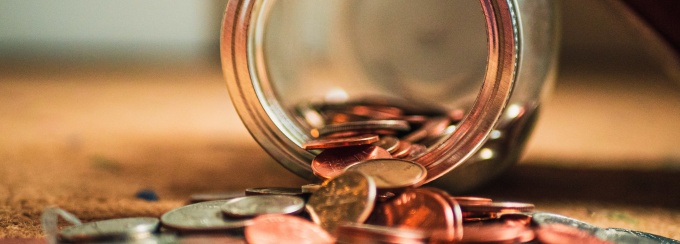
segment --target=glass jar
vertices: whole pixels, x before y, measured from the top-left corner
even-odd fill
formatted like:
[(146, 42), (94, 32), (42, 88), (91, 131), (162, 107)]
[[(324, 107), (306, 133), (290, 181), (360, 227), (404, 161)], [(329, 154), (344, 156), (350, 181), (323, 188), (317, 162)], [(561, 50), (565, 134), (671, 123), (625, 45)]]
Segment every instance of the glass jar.
[(426, 114), (438, 111), (447, 116), (461, 119), (440, 132), (427, 146), (427, 150), (411, 159), (427, 167), (428, 176), (426, 181), (455, 192), (468, 190), (485, 182), (517, 161), (535, 121), (541, 100), (554, 77), (557, 52), (557, 20), (554, 2), (549, 0), (482, 0), (478, 1), (422, 0), (417, 1), (405, 0), (230, 0), (227, 5), (221, 32), (221, 53), (222, 65), (232, 101), (245, 125), (256, 140), (271, 156), (295, 174), (311, 180), (315, 179), (310, 163), (317, 152), (304, 150), (301, 145), (313, 137), (313, 130), (324, 125), (310, 121), (301, 121), (294, 109), (302, 104), (350, 104), (354, 101), (368, 101), (386, 106), (396, 103)]

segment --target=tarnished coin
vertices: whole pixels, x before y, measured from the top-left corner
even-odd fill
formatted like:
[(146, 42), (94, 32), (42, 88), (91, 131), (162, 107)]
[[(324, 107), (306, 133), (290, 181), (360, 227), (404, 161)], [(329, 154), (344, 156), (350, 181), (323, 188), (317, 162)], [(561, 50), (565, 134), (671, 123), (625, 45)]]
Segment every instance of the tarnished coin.
[(366, 243), (388, 243), (411, 244), (420, 244), (425, 243), (427, 237), (424, 232), (418, 230), (402, 228), (381, 226), (362, 224), (345, 224), (338, 227), (336, 231), (337, 239), (337, 243), (343, 244)]
[(396, 159), (372, 159), (347, 167), (346, 171), (358, 171), (374, 179), (377, 188), (383, 190), (399, 189), (417, 186), (423, 182), (427, 174), (427, 171), (424, 166), (411, 161)]
[(540, 226), (542, 225), (559, 224), (570, 226), (581, 230), (586, 232), (590, 234), (594, 234), (601, 230), (601, 229), (595, 226), (582, 221), (571, 218), (561, 215), (550, 213), (542, 212), (532, 213), (532, 222), (533, 222)]
[(535, 230), (536, 240), (540, 243), (546, 243), (550, 244), (555, 243), (575, 243), (594, 244), (598, 244), (613, 243), (608, 241), (600, 239), (597, 237), (587, 232), (570, 226), (559, 224), (550, 224), (548, 225), (543, 225), (536, 229)]
[(333, 233), (338, 225), (342, 223), (363, 223), (371, 213), (376, 199), (376, 191), (375, 182), (369, 177), (359, 172), (347, 172), (323, 183), (321, 188), (312, 194), (307, 203), (306, 208), (309, 213), (312, 220), (326, 230)]
[(158, 218), (144, 217), (139, 217), (135, 218), (127, 218), (113, 219), (91, 222), (78, 225), (69, 226), (63, 229), (59, 233), (59, 238), (64, 241), (75, 242), (111, 241), (118, 241), (130, 239), (140, 239), (149, 236), (159, 228), (159, 222)]
[(439, 192), (435, 192), (425, 188), (408, 188), (400, 195), (383, 203), (376, 205), (375, 209), (366, 223), (391, 227), (400, 227), (416, 229), (427, 232), (433, 240), (442, 241), (454, 241), (462, 238), (457, 233), (455, 213), (447, 196), (442, 196)]
[(615, 243), (657, 244), (680, 244), (680, 240), (675, 240), (665, 237), (649, 233), (618, 228), (607, 228), (596, 233), (596, 236), (602, 239)]
[(329, 134), (338, 132), (360, 130), (377, 130), (382, 129), (400, 131), (408, 131), (410, 127), (407, 121), (401, 120), (369, 120), (365, 121), (356, 121), (344, 123), (332, 124), (327, 125), (319, 129), (313, 129), (311, 133), (313, 137), (320, 137)]
[(386, 150), (391, 153), (394, 153), (399, 147), (400, 140), (398, 138), (391, 136), (382, 136), (384, 137), (380, 137), (378, 141), (371, 144), (377, 146), (378, 146)]
[(360, 136), (347, 137), (333, 138), (326, 138), (314, 140), (307, 141), (302, 145), (303, 149), (307, 150), (320, 149), (324, 149), (341, 147), (354, 146), (365, 145), (380, 141), (378, 135), (362, 135)]
[(262, 215), (253, 219), (253, 224), (245, 228), (245, 237), (249, 244), (269, 244), (273, 243), (282, 244), (296, 244), (305, 243), (314, 244), (335, 243), (335, 238), (319, 226), (301, 218), (285, 215)]
[(327, 149), (322, 152), (313, 159), (311, 166), (314, 174), (324, 179), (332, 178), (340, 174), (348, 167), (354, 164), (370, 159), (387, 158), (392, 158), (391, 154), (384, 149), (373, 145), (364, 145), (360, 146), (357, 146)]
[(248, 188), (244, 191), (246, 196), (261, 195), (283, 195), (292, 196), (305, 197), (307, 194), (303, 192), (300, 188), (286, 187), (258, 187), (254, 188)]
[(190, 203), (195, 203), (208, 201), (223, 200), (227, 200), (239, 197), (245, 196), (245, 194), (242, 190), (237, 192), (230, 192), (212, 193), (208, 193), (192, 194), (190, 197)]
[(300, 213), (303, 209), (305, 204), (303, 199), (299, 197), (282, 195), (259, 195), (255, 196), (248, 196), (232, 199), (228, 201), (221, 206), (221, 210), (224, 216), (234, 218), (243, 218), (252, 217), (265, 214), (295, 214)]
[(193, 232), (214, 231), (231, 230), (244, 227), (253, 221), (249, 219), (240, 220), (230, 219), (224, 219), (221, 209), (222, 205), (230, 200), (218, 200), (198, 203), (184, 206), (170, 211), (162, 215), (161, 220), (164, 227), (178, 231)]

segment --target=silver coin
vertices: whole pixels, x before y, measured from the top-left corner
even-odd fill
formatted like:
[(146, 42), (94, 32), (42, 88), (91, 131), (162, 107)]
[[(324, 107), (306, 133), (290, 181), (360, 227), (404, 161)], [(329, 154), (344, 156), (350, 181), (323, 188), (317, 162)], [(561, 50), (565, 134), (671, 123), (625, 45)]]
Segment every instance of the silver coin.
[(242, 197), (246, 195), (243, 191), (239, 191), (237, 192), (232, 192), (210, 193), (206, 193), (192, 194), (190, 197), (190, 202), (192, 203), (196, 203), (208, 201), (223, 200), (227, 200), (239, 197)]
[(639, 243), (648, 244), (646, 243), (654, 244), (658, 243), (669, 244), (680, 244), (680, 240), (675, 240), (665, 237), (649, 233), (618, 228), (609, 228), (602, 230), (595, 234), (598, 238), (606, 240), (615, 243)]
[(318, 190), (321, 186), (320, 184), (308, 184), (301, 186), (301, 191), (304, 193), (313, 193)]
[(539, 225), (561, 224), (577, 228), (586, 232), (592, 235), (601, 230), (601, 229), (595, 226), (582, 221), (571, 218), (564, 216), (552, 213), (541, 212), (537, 212), (532, 214), (532, 222), (533, 222)]
[(421, 165), (411, 161), (396, 159), (371, 159), (348, 167), (345, 171), (358, 171), (374, 179), (377, 189), (400, 189), (408, 187), (416, 186), (423, 182), (427, 174), (427, 170)]
[(399, 131), (408, 131), (410, 127), (407, 121), (401, 120), (369, 120), (365, 121), (357, 121), (327, 125), (317, 130), (319, 136), (322, 136), (338, 132), (360, 130), (379, 130), (383, 129)]
[(140, 239), (149, 236), (159, 228), (159, 222), (158, 218), (144, 217), (138, 217), (134, 218), (127, 218), (113, 219), (91, 222), (79, 225), (70, 226), (63, 229), (59, 232), (59, 236), (63, 241), (78, 242), (103, 241), (109, 241), (133, 239)]
[(218, 200), (198, 203), (189, 205), (172, 210), (166, 213), (161, 217), (161, 221), (164, 227), (178, 231), (210, 231), (231, 230), (241, 228), (251, 223), (251, 220), (247, 219), (236, 220), (224, 218), (220, 207), (230, 200)]
[(269, 214), (296, 214), (302, 211), (305, 203), (303, 199), (298, 197), (281, 195), (260, 195), (256, 196), (248, 196), (232, 199), (221, 206), (221, 210), (224, 216), (235, 218), (253, 217), (258, 215)]
[(245, 190), (245, 195), (247, 196), (258, 195), (279, 195), (298, 196), (302, 196), (306, 195), (306, 194), (302, 192), (301, 188), (278, 187), (260, 187), (256, 188), (249, 188)]

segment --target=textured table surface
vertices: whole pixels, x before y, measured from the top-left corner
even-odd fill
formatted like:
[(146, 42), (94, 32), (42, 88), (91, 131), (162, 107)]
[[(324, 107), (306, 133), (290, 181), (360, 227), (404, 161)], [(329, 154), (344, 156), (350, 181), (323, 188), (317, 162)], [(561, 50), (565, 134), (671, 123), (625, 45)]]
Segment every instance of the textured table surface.
[[(259, 186), (297, 186), (306, 183), (287, 171), (267, 155), (248, 134), (231, 105), (218, 65), (198, 64), (194, 67), (175, 68), (167, 67), (129, 68), (122, 66), (101, 67), (90, 65), (69, 68), (62, 65), (36, 67), (29, 65), (3, 70), (0, 74), (0, 238), (41, 238), (39, 219), (42, 210), (48, 206), (59, 206), (86, 221), (135, 216), (158, 216), (167, 211), (185, 204), (190, 194), (229, 191)], [(534, 202), (538, 209), (574, 217), (601, 227), (618, 227), (639, 230), (680, 239), (680, 87), (657, 74), (646, 74), (640, 70), (612, 71), (593, 71), (583, 67), (574, 67), (562, 71), (552, 96), (546, 100), (537, 127), (521, 162), (494, 182), (472, 194), (506, 200)], [(145, 189), (156, 191), (161, 200), (152, 202), (135, 198), (135, 193)]]

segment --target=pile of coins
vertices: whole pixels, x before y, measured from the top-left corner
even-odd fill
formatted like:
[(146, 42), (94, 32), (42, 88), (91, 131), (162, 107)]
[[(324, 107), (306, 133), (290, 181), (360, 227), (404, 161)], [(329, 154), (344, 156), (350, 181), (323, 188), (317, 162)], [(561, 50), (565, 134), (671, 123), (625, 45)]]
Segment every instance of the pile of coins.
[(426, 166), (412, 161), (455, 129), (455, 124), (463, 118), (463, 110), (418, 110), (405, 105), (397, 106), (374, 103), (358, 102), (338, 104), (321, 104), (303, 103), (295, 107), (295, 113), (303, 126), (309, 129), (312, 140), (305, 142), (302, 147), (318, 155), (310, 163), (314, 173), (324, 183), (304, 185), (298, 188), (264, 187), (247, 189), (243, 192), (220, 194), (204, 194), (192, 196), (191, 204), (167, 212), (159, 218), (130, 218), (109, 220), (73, 225), (57, 231), (46, 232), (51, 239), (66, 242), (114, 242), (175, 243), (204, 242), (239, 243), (511, 243), (616, 243), (668, 241), (669, 239), (646, 233), (617, 229), (603, 229), (559, 215), (534, 212), (534, 205), (529, 203), (498, 202), (488, 198), (455, 196), (437, 188), (421, 187), (427, 176)]
[(488, 198), (453, 196), (442, 190), (428, 187), (403, 189), (388, 199), (381, 199), (379, 195), (380, 189), (372, 177), (358, 171), (348, 171), (318, 185), (307, 185), (297, 188), (264, 187), (247, 189), (243, 192), (220, 194), (199, 194), (192, 196), (191, 204), (169, 211), (159, 219), (148, 217), (113, 219), (72, 225), (62, 229), (54, 236), (47, 238), (66, 243), (90, 243), (95, 242), (118, 243), (292, 243), (679, 243), (678, 241), (647, 233), (614, 228), (602, 229), (580, 221), (559, 215), (534, 211), (534, 205), (526, 203), (496, 202)]

